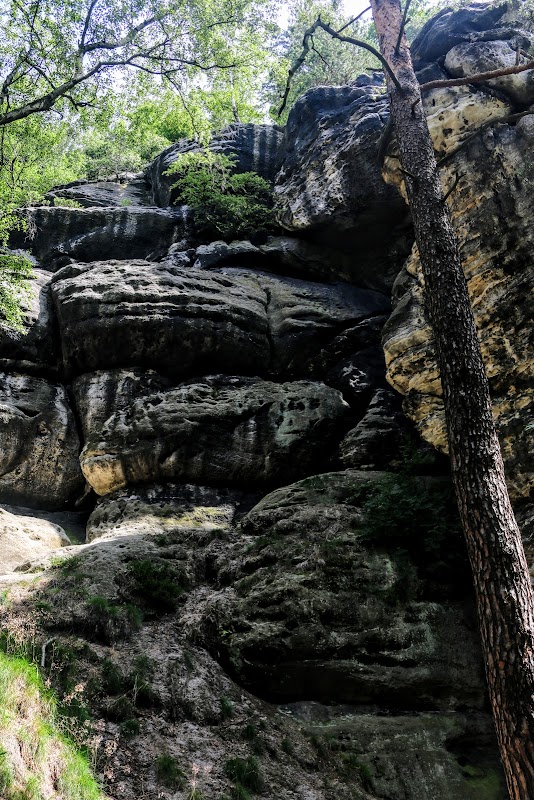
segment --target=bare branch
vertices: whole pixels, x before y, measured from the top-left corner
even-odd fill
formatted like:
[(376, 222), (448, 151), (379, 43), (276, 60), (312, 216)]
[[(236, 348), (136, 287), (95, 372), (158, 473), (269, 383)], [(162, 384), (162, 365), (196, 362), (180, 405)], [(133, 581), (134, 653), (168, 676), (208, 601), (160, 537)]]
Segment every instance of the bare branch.
[(342, 28), (338, 29), (337, 33), (340, 34), (345, 30), (352, 25), (357, 21), (364, 15), (372, 9), (369, 5), (367, 8), (366, 8), (342, 27)]
[(411, 2), (411, 0), (406, 0), (406, 3), (402, 19), (401, 25), (400, 25), (398, 37), (395, 49), (395, 55), (398, 55), (401, 42), (404, 32), (407, 21), (407, 16)]
[(91, 0), (86, 16), (82, 33), (79, 45), (79, 52), (83, 54), (84, 50), (85, 42), (88, 31), (90, 24), (93, 11), (99, 0)]
[(443, 203), (445, 203), (449, 197), (451, 195), (458, 185), (460, 180), (464, 175), (459, 173), (456, 173), (455, 179), (453, 183), (449, 189), (447, 191), (443, 197)]
[(302, 66), (311, 47), (312, 38), (317, 29), (321, 29), (328, 33), (331, 37), (343, 42), (364, 48), (370, 52), (379, 60), (386, 71), (387, 71), (396, 87), (400, 89), (400, 83), (386, 60), (379, 51), (366, 42), (351, 37), (343, 36), (322, 20), (320, 14), (316, 21), (306, 30), (304, 34), (301, 53), (294, 62), (289, 71), (285, 89), (282, 99), (281, 107), (278, 112), (278, 117), (282, 114), (286, 106), (291, 86), (292, 79)]
[(530, 60), (529, 62), (519, 65), (504, 68), (454, 79), (435, 80), (420, 85), (420, 91), (427, 91), (436, 88), (442, 88), (460, 86), (482, 83), (500, 77), (513, 74), (517, 74), (534, 68), (534, 60)]

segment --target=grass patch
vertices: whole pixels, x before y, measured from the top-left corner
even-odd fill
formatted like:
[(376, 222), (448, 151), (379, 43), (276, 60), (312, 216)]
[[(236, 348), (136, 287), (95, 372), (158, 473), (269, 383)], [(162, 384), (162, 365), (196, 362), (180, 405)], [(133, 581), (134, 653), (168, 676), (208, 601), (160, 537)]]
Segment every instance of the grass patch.
[(186, 784), (186, 776), (184, 772), (180, 767), (178, 761), (173, 757), (167, 754), (163, 754), (157, 757), (155, 764), (156, 775), (158, 782), (167, 788), (173, 790), (183, 789)]
[(61, 731), (58, 722), (57, 705), (52, 695), (44, 686), (36, 667), (24, 659), (11, 657), (0, 652), (0, 740), (2, 744), (0, 751), (0, 792), (3, 800), (36, 800), (53, 796), (59, 800), (105, 800), (92, 773), (85, 757)]
[(129, 576), (131, 580), (131, 591), (147, 608), (157, 613), (167, 613), (175, 610), (179, 600), (185, 590), (178, 573), (169, 565), (163, 562), (159, 563), (148, 559), (138, 559), (131, 562), (129, 566)]

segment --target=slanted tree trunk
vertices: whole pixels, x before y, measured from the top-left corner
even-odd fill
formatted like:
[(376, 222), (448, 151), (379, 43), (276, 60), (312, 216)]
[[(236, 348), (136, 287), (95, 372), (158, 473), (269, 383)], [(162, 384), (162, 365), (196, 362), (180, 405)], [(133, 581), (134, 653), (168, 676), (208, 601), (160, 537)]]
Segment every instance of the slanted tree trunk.
[(399, 0), (370, 0), (382, 53), (398, 80), (400, 87), (386, 74), (391, 103), (391, 113), (408, 195), (425, 284), (425, 308), (433, 333), (442, 385), (453, 479), (473, 573), (489, 692), (501, 755), (510, 797), (514, 800), (534, 800), (534, 600), (520, 533), (508, 497), (500, 449), (493, 420), (488, 382), (483, 365), (456, 238), (443, 194), (437, 166), (406, 39), (398, 36), (403, 26)]

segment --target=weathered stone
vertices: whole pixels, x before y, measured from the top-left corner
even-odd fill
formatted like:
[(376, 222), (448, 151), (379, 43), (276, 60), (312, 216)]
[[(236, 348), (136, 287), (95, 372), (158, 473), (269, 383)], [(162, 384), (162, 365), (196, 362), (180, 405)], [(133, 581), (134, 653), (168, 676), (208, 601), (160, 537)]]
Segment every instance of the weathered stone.
[(340, 459), (345, 467), (360, 469), (382, 469), (388, 466), (393, 462), (399, 463), (401, 459), (400, 449), (407, 432), (407, 424), (406, 419), (402, 412), (399, 397), (392, 392), (380, 388), (374, 395), (365, 414), (355, 427), (345, 436), (340, 445)]
[[(291, 701), (305, 699), (331, 703), (377, 704), (391, 708), (451, 708), (459, 704), (482, 705), (484, 686), (475, 623), (462, 602), (450, 598), (442, 587), (439, 600), (419, 594), (420, 580), (412, 553), (421, 553), (423, 545), (410, 541), (410, 528), (405, 531), (405, 548), (402, 557), (391, 548), (361, 536), (362, 506), (369, 481), (382, 480), (384, 473), (347, 471), (314, 476), (269, 494), (242, 520), (242, 529), (250, 538), (237, 541), (230, 556), (220, 556), (220, 579), (228, 588), (205, 602), (204, 613), (206, 641), (248, 688), (264, 698)], [(446, 545), (450, 553), (455, 545), (450, 537)]]
[(250, 242), (245, 240), (228, 243), (221, 241), (215, 241), (205, 245), (201, 245), (196, 249), (194, 267), (202, 269), (228, 264), (235, 266), (241, 263), (261, 260), (261, 250)]
[[(454, 156), (455, 151), (487, 124), (507, 116), (512, 110), (511, 104), (491, 95), (465, 87), (435, 88), (423, 95), (423, 106), (437, 159)], [(385, 178), (388, 183), (394, 184), (406, 198), (404, 177), (397, 157), (393, 153), (393, 157), (387, 156), (385, 160)], [(445, 191), (449, 188), (450, 183), (444, 183)], [(448, 177), (449, 173), (442, 170), (441, 174)]]
[(443, 800), (503, 800), (506, 796), (504, 778), (497, 755), (497, 748), (492, 720), (489, 715), (481, 713), (457, 713), (386, 715), (360, 714), (349, 708), (326, 707), (303, 703), (290, 706), (290, 711), (304, 722), (306, 731), (317, 740), (330, 743), (332, 749), (340, 748), (345, 764), (354, 764), (354, 770), (365, 776), (364, 786), (370, 797), (391, 800), (427, 800), (433, 797)]
[(501, 25), (507, 8), (506, 2), (496, 6), (490, 4), (478, 2), (468, 2), (459, 10), (445, 9), (430, 19), (423, 27), (411, 45), (411, 55), (415, 68), (418, 69), (428, 63), (440, 60), (455, 46), (463, 42), (472, 41), (478, 37), (490, 37), (494, 39), (504, 38), (508, 29)]
[(0, 325), (0, 370), (34, 374), (56, 372), (59, 361), (59, 341), (50, 292), (50, 273), (34, 268), (30, 288), (31, 293), (28, 302), (24, 301), (24, 331), (15, 331)]
[(252, 375), (274, 373), (303, 374), (306, 361), (337, 334), (340, 329), (390, 309), (386, 295), (344, 284), (327, 285), (274, 276), (269, 274), (229, 268), (217, 272), (142, 261), (111, 261), (66, 266), (53, 277), (52, 286), (59, 319), (65, 369), (76, 374), (101, 368), (130, 367), (150, 367), (175, 377), (217, 371), (232, 374)]
[(133, 207), (84, 208), (34, 207), (26, 209), (22, 213), (28, 224), (27, 231), (12, 234), (13, 245), (28, 248), (42, 263), (45, 268), (53, 270), (73, 260), (87, 262), (104, 258), (144, 258), (159, 249), (162, 253), (166, 252), (172, 243), (183, 236), (185, 222), (182, 210), (171, 211), (158, 208)]
[(0, 574), (11, 572), (28, 561), (42, 557), (46, 553), (71, 544), (70, 540), (61, 527), (50, 522), (30, 515), (14, 514), (0, 507)]
[[(483, 133), (458, 152), (442, 171), (444, 187), (451, 186), (460, 174), (460, 181), (448, 200), (461, 248), (463, 263), (483, 356), (488, 374), (510, 490), (515, 498), (528, 495), (532, 482), (532, 467), (529, 456), (532, 432), (527, 425), (532, 404), (532, 329), (529, 323), (529, 294), (532, 284), (532, 229), (534, 164), (528, 133), (508, 125), (501, 125)], [(433, 351), (431, 332), (424, 318), (421, 274), (418, 254), (415, 248), (394, 293), (395, 309), (384, 330), (384, 344), (389, 381), (405, 398), (404, 409), (425, 438), (441, 450), (447, 449), (440, 382)]]
[(78, 461), (80, 445), (75, 423), (64, 388), (35, 377), (2, 373), (0, 377), (0, 495), (1, 501), (45, 508), (59, 508), (75, 500), (83, 491), (83, 480)]
[[(130, 484), (170, 480), (181, 480), (204, 484), (240, 485), (244, 488), (268, 482), (281, 482), (311, 472), (328, 452), (327, 442), (336, 442), (335, 434), (344, 423), (347, 407), (338, 392), (319, 383), (303, 382), (275, 384), (252, 379), (214, 377), (149, 394), (143, 385), (137, 397), (135, 381), (131, 375), (131, 398), (120, 397), (115, 386), (124, 379), (123, 374), (110, 372), (84, 377), (75, 383), (74, 388), (82, 418), (90, 414), (93, 424), (84, 421), (86, 443), (80, 458), (84, 475), (98, 494), (103, 495)], [(116, 402), (115, 408), (102, 425), (95, 426), (94, 420), (101, 421)]]
[[(514, 66), (517, 64), (517, 48), (514, 38), (513, 40), (467, 43), (457, 45), (448, 52), (445, 61), (445, 67), (452, 77), (465, 77), (471, 75)], [(487, 85), (498, 89), (510, 97), (513, 103), (521, 107), (527, 107), (534, 102), (534, 68), (517, 74), (508, 75), (489, 81)], [(524, 56), (520, 56), (519, 64), (525, 63), (529, 60)]]
[(72, 200), (87, 208), (117, 206), (121, 207), (136, 206), (151, 206), (150, 188), (142, 175), (131, 175), (125, 174), (116, 180), (78, 181), (55, 187), (46, 194), (45, 198), (51, 201), (54, 206), (61, 207), (63, 199)]
[(87, 541), (124, 535), (148, 534), (161, 536), (179, 530), (201, 529), (205, 530), (225, 528), (233, 524), (238, 507), (245, 499), (241, 492), (187, 484), (165, 484), (119, 490), (99, 500), (87, 523)]
[(378, 160), (379, 141), (388, 116), (387, 101), (376, 86), (320, 88), (310, 90), (297, 100), (289, 115), (286, 131), (284, 160), (275, 185), (275, 203), (280, 224), (289, 231), (299, 233), (351, 255), (350, 278), (356, 284), (382, 290), (390, 287), (409, 248), (410, 231), (406, 227), (406, 211), (398, 194), (383, 181)]
[(268, 300), (267, 310), (271, 345), (271, 369), (276, 375), (288, 372), (292, 375), (302, 376), (311, 373), (308, 364), (321, 348), (329, 348), (332, 340), (336, 340), (340, 329), (347, 328), (384, 313), (389, 310), (389, 298), (380, 292), (357, 288), (347, 284), (320, 284), (261, 273), (258, 277), (258, 283), (266, 292)]
[[(235, 167), (238, 172), (253, 171), (273, 182), (279, 164), (280, 150), (283, 138), (283, 129), (277, 126), (236, 123), (230, 126), (210, 140), (209, 147), (211, 151), (236, 158)], [(187, 140), (183, 140), (163, 151), (149, 166), (146, 171), (146, 177), (152, 188), (153, 201), (157, 206), (166, 207), (172, 204), (173, 198), (172, 184), (176, 181), (174, 176), (165, 174), (180, 154), (188, 152), (201, 152), (202, 146), (198, 143)]]
[(86, 265), (78, 264), (65, 267), (53, 277), (53, 293), (59, 317), (65, 368), (76, 373), (121, 366), (142, 366), (180, 375), (217, 370), (234, 373), (253, 374), (269, 365), (270, 351), (265, 293), (254, 279), (240, 278), (210, 273), (202, 270), (175, 267), (144, 261), (106, 261)]

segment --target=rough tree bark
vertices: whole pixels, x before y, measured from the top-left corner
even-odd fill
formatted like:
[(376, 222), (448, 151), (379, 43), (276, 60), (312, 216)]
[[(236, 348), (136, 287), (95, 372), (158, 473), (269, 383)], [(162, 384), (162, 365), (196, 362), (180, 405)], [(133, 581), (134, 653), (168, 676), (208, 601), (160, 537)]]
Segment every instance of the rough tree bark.
[(534, 800), (534, 598), (520, 534), (508, 496), (499, 444), (494, 424), (488, 383), (481, 357), (475, 325), (461, 264), (459, 248), (443, 194), (431, 140), (422, 107), (420, 89), (413, 70), (408, 45), (402, 32), (402, 14), (399, 0), (370, 0), (382, 54), (396, 76), (400, 89), (386, 71), (392, 118), (401, 160), (425, 283), (426, 312), (433, 331), (442, 384), (453, 479), (473, 573), (489, 691), (503, 766), (510, 796), (514, 800)]

